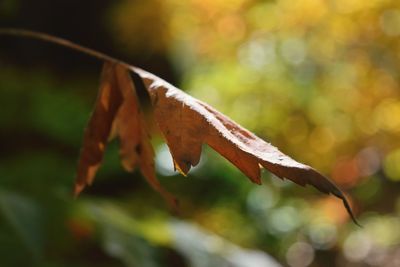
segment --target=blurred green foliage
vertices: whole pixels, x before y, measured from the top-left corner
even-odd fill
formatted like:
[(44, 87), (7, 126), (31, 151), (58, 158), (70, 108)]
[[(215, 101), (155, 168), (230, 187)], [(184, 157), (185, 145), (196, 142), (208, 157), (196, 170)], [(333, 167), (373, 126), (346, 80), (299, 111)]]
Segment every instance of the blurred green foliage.
[(205, 146), (201, 164), (186, 177), (175, 174), (167, 148), (155, 134), (154, 143), (157, 152), (157, 169), (161, 182), (180, 199), (181, 215), (170, 215), (161, 198), (149, 188), (138, 172), (133, 175), (123, 172), (119, 164), (117, 143), (110, 143), (101, 169), (93, 185), (75, 200), (71, 192), (83, 131), (96, 95), (96, 89), (101, 63), (62, 48), (29, 40), (0, 37), (0, 213), (0, 266), (12, 266), (131, 266), (140, 267), (219, 266), (256, 267), (285, 265), (292, 266), (400, 266), (400, 97), (399, 73), (400, 67), (400, 4), (394, 0), (305, 0), (297, 1), (233, 0), (204, 0), (94, 1), (7, 0), (0, 2), (0, 26), (28, 28), (55, 34), (125, 59), (162, 77), (220, 110), (296, 159), (315, 167), (326, 174), (347, 191), (363, 228), (357, 228), (349, 219), (340, 201), (309, 188), (301, 188), (263, 172), (263, 186), (252, 185), (236, 168)]

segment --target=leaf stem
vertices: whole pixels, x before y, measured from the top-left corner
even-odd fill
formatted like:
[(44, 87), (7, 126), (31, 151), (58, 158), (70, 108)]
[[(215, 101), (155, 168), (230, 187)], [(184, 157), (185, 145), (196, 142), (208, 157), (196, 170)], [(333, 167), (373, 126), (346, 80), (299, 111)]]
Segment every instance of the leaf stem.
[(48, 34), (40, 32), (23, 29), (9, 28), (0, 28), (0, 35), (9, 35), (14, 36), (34, 39), (41, 40), (47, 42), (52, 43), (74, 50), (93, 57), (101, 60), (111, 62), (115, 64), (119, 64), (129, 69), (135, 69), (135, 67), (123, 61), (98, 51), (75, 43), (66, 39), (58, 37)]

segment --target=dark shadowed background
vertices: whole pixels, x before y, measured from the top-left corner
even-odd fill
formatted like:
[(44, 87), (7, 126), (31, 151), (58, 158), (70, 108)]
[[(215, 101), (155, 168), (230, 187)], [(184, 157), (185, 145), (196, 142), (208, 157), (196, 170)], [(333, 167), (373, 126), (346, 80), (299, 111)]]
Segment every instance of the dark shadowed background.
[(0, 266), (20, 266), (51, 267), (72, 266), (195, 267), (224, 266), (228, 267), (307, 266), (400, 266), (400, 260), (400, 62), (400, 6), (398, 1), (327, 0), (277, 1), (255, 0), (190, 0), (49, 1), (1, 0), (0, 5), (0, 27), (18, 27), (54, 34), (119, 58), (150, 71), (218, 109), (294, 158), (314, 167), (331, 178), (346, 191), (363, 229), (353, 224), (339, 200), (279, 179), (264, 171), (262, 187), (255, 185), (219, 155), (204, 146), (202, 162), (186, 178), (174, 172), (168, 149), (157, 134), (153, 134), (158, 176), (163, 185), (180, 199), (181, 209), (179, 217), (171, 215), (161, 197), (149, 187), (139, 173), (130, 174), (123, 171), (119, 163), (117, 142), (110, 143), (102, 166), (93, 185), (76, 200), (71, 197), (75, 171), (84, 129), (96, 97), (101, 64), (98, 60), (61, 47), (33, 40), (0, 35)]

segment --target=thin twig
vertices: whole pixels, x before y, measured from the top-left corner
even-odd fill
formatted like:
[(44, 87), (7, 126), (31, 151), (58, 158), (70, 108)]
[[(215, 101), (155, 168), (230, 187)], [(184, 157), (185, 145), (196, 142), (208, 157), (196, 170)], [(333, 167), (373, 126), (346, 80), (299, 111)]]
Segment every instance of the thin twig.
[(91, 56), (104, 61), (108, 61), (114, 63), (119, 64), (129, 69), (135, 69), (137, 68), (121, 60), (115, 58), (108, 55), (95, 50), (75, 43), (63, 38), (58, 37), (48, 34), (40, 32), (22, 29), (10, 28), (0, 28), (0, 35), (10, 35), (20, 37), (35, 39), (41, 40), (47, 42), (56, 44)]

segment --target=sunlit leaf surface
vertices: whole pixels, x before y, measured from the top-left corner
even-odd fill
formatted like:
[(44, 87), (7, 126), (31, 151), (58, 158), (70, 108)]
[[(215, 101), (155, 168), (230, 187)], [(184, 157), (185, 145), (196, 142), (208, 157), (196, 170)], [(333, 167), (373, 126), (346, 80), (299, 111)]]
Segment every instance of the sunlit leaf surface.
[[(215, 153), (205, 148), (198, 168), (186, 178), (172, 172), (173, 164), (164, 145), (154, 136), (153, 144), (156, 152), (156, 166), (164, 166), (157, 175), (165, 188), (176, 194), (182, 204), (182, 220), (184, 224), (232, 243), (239, 247), (269, 254), (284, 266), (397, 266), (400, 250), (399, 224), (400, 208), (399, 190), (400, 170), (399, 31), (400, 9), (398, 1), (324, 0), (287, 1), (209, 0), (180, 1), (176, 0), (122, 1), (35, 1), (7, 0), (0, 2), (0, 21), (2, 26), (18, 26), (55, 34), (117, 56), (154, 73), (200, 100), (209, 104), (299, 161), (314, 167), (349, 193), (348, 197), (364, 228), (356, 228), (349, 220), (340, 202), (310, 189), (300, 189), (265, 172), (261, 174), (262, 186), (256, 186), (243, 179), (243, 174)], [(154, 266), (194, 266), (194, 260), (170, 243), (171, 232), (166, 226), (171, 218), (160, 199), (141, 178), (139, 172), (125, 174), (120, 165), (117, 140), (110, 143), (93, 187), (76, 201), (70, 195), (82, 134), (95, 98), (100, 64), (75, 53), (37, 42), (0, 37), (0, 137), (0, 184), (2, 191), (25, 203), (6, 207), (22, 218), (27, 240), (43, 239), (42, 257), (35, 257), (26, 241), (3, 212), (0, 216), (0, 257), (2, 266), (62, 266), (133, 266), (133, 258)], [(119, 222), (110, 226), (100, 220), (86, 204), (96, 205), (109, 203), (110, 217)], [(205, 246), (212, 257), (223, 258), (219, 245)], [(31, 220), (31, 206), (40, 211), (40, 220)], [(202, 235), (184, 247), (207, 243)]]

